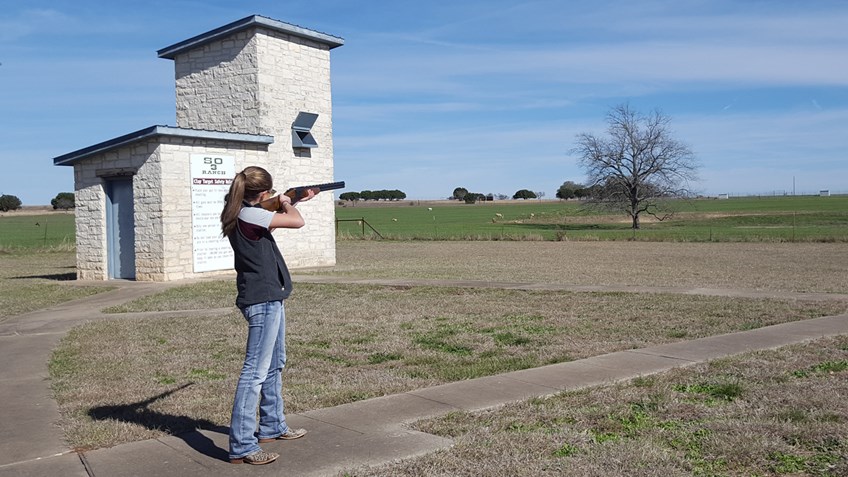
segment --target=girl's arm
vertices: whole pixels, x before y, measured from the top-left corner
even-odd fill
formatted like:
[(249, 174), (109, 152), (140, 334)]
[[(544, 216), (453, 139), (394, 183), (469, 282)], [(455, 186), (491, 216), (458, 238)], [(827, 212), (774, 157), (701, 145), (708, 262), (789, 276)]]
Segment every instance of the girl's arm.
[[(283, 194), (280, 194), (281, 212), (277, 212), (272, 219), (268, 229), (273, 230), (279, 228), (286, 228), (297, 229), (305, 226), (305, 221), (300, 213), (291, 202), (291, 198)], [(299, 202), (307, 201), (314, 197), (318, 191), (314, 189), (308, 189), (306, 197), (300, 199)]]

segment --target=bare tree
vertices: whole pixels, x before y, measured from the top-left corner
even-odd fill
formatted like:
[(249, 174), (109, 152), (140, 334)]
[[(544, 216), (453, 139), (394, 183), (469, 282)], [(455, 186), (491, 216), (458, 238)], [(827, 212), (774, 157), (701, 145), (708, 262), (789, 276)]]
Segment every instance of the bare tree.
[(633, 230), (640, 228), (640, 214), (645, 213), (662, 220), (671, 217), (675, 211), (668, 207), (668, 199), (687, 197), (693, 195), (688, 183), (697, 180), (698, 165), (693, 153), (687, 146), (673, 138), (669, 128), (670, 118), (657, 111), (646, 116), (634, 111), (626, 104), (613, 107), (607, 115), (608, 128), (606, 136), (600, 137), (586, 133), (578, 134), (576, 147), (571, 151), (579, 156), (581, 165), (586, 171), (592, 193), (589, 203), (609, 209), (624, 211), (631, 217)]

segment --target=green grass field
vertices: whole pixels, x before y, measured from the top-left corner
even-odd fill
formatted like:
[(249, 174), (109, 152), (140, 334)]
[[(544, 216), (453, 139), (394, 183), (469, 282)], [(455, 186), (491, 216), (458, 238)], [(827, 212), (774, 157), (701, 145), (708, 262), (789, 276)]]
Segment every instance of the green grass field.
[(75, 235), (74, 214), (61, 214), (25, 215), (8, 215), (0, 217), (0, 251), (31, 250), (56, 249), (72, 249), (75, 245)]
[[(337, 229), (342, 239), (372, 238), (376, 236), (370, 226), (386, 239), (415, 240), (624, 240), (698, 242), (714, 241), (727, 242), (759, 241), (780, 242), (800, 241), (809, 242), (848, 242), (848, 195), (827, 197), (797, 196), (750, 198), (733, 198), (726, 200), (704, 199), (677, 202), (679, 212), (669, 220), (658, 222), (647, 216), (642, 219), (642, 228), (635, 232), (631, 229), (628, 217), (622, 214), (601, 213), (584, 210), (579, 202), (535, 201), (482, 203), (474, 205), (444, 202), (401, 201), (396, 204), (336, 206)], [(45, 214), (41, 215), (8, 215), (0, 217), (0, 251), (72, 248), (75, 242), (74, 219), (73, 214)]]
[(757, 198), (734, 198), (726, 200), (705, 199), (675, 202), (678, 212), (673, 218), (660, 222), (643, 215), (641, 228), (634, 232), (626, 215), (587, 211), (577, 202), (562, 202), (529, 200), (525, 202), (494, 202), (471, 205), (454, 203), (430, 204), (406, 201), (393, 205), (370, 206), (366, 204), (340, 206), (336, 208), (338, 232), (343, 238), (376, 237), (371, 227), (385, 238), (429, 240), (627, 240), (662, 241), (848, 241), (848, 196), (788, 196)]

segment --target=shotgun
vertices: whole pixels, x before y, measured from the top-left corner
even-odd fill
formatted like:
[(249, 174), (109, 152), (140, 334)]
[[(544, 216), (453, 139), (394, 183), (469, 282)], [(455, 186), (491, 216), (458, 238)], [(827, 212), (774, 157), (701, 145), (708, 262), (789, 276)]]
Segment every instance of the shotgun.
[[(291, 203), (294, 204), (308, 195), (308, 190), (315, 189), (322, 191), (341, 189), (345, 187), (345, 181), (338, 181), (340, 182), (335, 182), (312, 185), (294, 187), (287, 190), (283, 193), (291, 199)], [(279, 196), (275, 196), (260, 202), (260, 205), (267, 210), (276, 212), (282, 209)]]

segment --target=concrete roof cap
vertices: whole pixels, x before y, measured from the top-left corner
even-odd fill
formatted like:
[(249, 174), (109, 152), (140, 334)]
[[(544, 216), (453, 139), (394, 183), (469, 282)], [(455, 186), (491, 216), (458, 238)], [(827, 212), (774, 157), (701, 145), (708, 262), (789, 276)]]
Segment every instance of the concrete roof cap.
[(260, 26), (286, 34), (297, 36), (328, 45), (332, 49), (345, 44), (342, 38), (258, 15), (252, 15), (215, 29), (159, 50), (157, 53), (160, 58), (174, 59), (178, 54), (201, 47), (207, 43), (226, 37), (255, 26)]
[(110, 151), (129, 144), (149, 138), (160, 136), (180, 137), (260, 144), (270, 144), (274, 142), (273, 136), (192, 129), (156, 125), (106, 141), (53, 158), (54, 165), (73, 165), (74, 163), (92, 156)]

